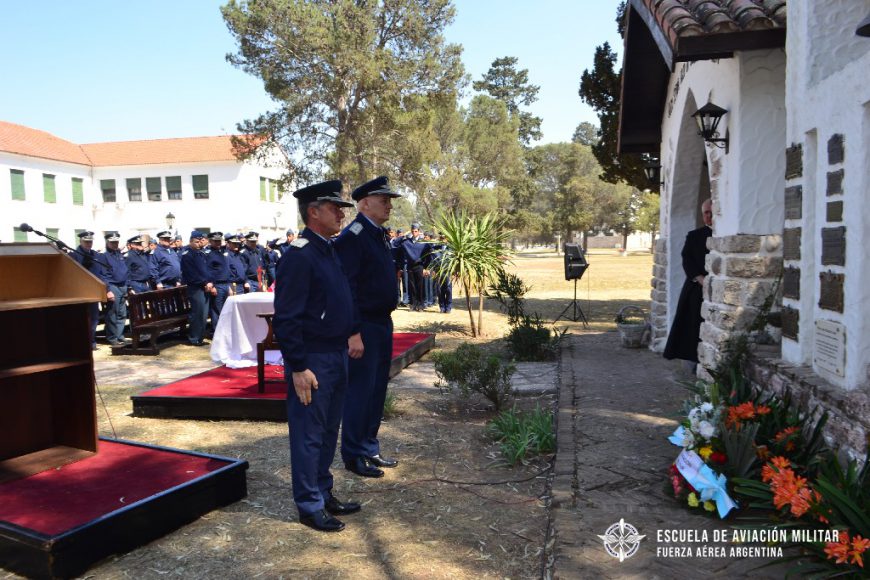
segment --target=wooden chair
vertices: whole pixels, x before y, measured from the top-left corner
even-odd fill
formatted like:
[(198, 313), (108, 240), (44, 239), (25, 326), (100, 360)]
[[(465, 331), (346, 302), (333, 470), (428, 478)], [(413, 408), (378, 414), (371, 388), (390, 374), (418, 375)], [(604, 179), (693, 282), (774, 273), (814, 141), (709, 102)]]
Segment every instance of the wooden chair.
[[(142, 354), (155, 355), (159, 354), (157, 340), (160, 335), (178, 329), (183, 332), (188, 322), (188, 316), (190, 312), (190, 305), (185, 286), (181, 286), (127, 295), (127, 299), (132, 338), (132, 344), (127, 347), (119, 347), (112, 350), (113, 354)], [(141, 337), (145, 334), (149, 335), (149, 346), (140, 346)]]
[(261, 313), (256, 316), (265, 319), (267, 324), (267, 333), (265, 338), (257, 344), (257, 377), (258, 393), (265, 393), (265, 382), (278, 383), (283, 383), (284, 379), (279, 380), (273, 379), (266, 380), (265, 375), (265, 350), (277, 350), (281, 348), (274, 336), (272, 324), (274, 313)]

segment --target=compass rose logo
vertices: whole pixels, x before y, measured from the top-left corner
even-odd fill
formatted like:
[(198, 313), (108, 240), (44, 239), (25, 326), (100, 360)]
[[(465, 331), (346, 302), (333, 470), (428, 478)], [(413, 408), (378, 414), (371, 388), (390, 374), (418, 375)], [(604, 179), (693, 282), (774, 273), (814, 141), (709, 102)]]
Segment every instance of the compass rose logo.
[(606, 531), (604, 535), (597, 535), (603, 541), (606, 552), (621, 562), (633, 556), (637, 551), (640, 545), (640, 541), (646, 537), (645, 535), (639, 535), (638, 530), (633, 526), (620, 519), (620, 521), (611, 525)]

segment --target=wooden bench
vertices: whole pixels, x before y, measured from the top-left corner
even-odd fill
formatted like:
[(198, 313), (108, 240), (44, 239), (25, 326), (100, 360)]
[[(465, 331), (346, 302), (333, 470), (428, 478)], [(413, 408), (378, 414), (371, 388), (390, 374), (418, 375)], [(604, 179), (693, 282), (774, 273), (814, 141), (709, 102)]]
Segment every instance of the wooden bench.
[[(163, 334), (176, 330), (183, 333), (187, 325), (190, 306), (185, 285), (171, 288), (131, 294), (127, 296), (128, 314), (131, 328), (132, 344), (127, 346), (113, 348), (113, 354), (131, 354), (154, 355), (159, 354), (157, 339)], [(149, 335), (149, 344), (141, 347), (141, 339), (143, 335)]]
[(276, 383), (285, 383), (285, 377), (279, 380), (275, 379), (265, 379), (265, 351), (270, 350), (279, 350), (280, 346), (274, 336), (272, 325), (272, 320), (275, 313), (260, 313), (256, 317), (265, 319), (267, 326), (267, 333), (265, 338), (257, 344), (257, 379), (258, 393), (265, 393), (265, 382)]

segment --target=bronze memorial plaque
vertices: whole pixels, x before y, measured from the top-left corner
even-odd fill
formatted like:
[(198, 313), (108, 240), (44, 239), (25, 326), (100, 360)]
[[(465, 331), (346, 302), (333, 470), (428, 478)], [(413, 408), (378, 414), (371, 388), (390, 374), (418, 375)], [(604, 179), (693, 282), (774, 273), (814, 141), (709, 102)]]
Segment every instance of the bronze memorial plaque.
[(845, 266), (846, 250), (846, 227), (843, 226), (828, 228), (822, 228), (821, 232), (822, 236), (822, 246), (821, 261), (822, 265), (836, 265)]
[(813, 361), (816, 367), (822, 369), (840, 377), (845, 377), (845, 328), (841, 323), (825, 320), (816, 320), (816, 327)]
[(798, 300), (800, 299), (800, 268), (788, 267), (783, 270), (783, 297)]
[(802, 186), (797, 186), (787, 187), (785, 190), (785, 219), (801, 219), (802, 215)]

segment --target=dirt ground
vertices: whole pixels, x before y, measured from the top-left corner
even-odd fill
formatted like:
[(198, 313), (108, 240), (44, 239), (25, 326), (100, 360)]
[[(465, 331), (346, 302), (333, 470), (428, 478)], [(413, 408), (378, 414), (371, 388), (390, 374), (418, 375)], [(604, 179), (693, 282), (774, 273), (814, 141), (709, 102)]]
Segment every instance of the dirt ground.
[[(339, 534), (319, 534), (299, 524), (292, 500), (286, 424), (262, 422), (169, 420), (132, 418), (130, 396), (169, 381), (169, 369), (181, 369), (181, 377), (211, 366), (207, 350), (179, 344), (165, 349), (158, 364), (167, 370), (110, 373), (114, 361), (104, 345), (96, 355), (97, 367), (112, 379), (100, 381), (99, 388), (106, 410), (98, 398), (99, 434), (166, 446), (246, 459), (249, 463), (247, 499), (210, 513), (182, 528), (132, 552), (105, 560), (87, 571), (87, 578), (510, 578), (540, 578), (548, 518), (548, 480), (551, 457), (542, 457), (516, 467), (506, 465), (496, 444), (486, 435), (485, 424), (495, 416), (484, 401), (465, 401), (431, 387), (394, 390), (400, 415), (385, 422), (380, 433), (385, 455), (399, 457), (402, 463), (379, 480), (361, 479), (344, 470), (339, 457), (333, 466), (337, 498), (363, 502), (363, 511), (343, 518), (348, 527)], [(601, 250), (588, 256), (591, 266), (577, 288), (577, 296), (593, 330), (613, 330), (616, 311), (625, 304), (648, 305), (652, 255), (641, 252), (624, 257)], [(575, 285), (564, 280), (562, 258), (547, 250), (519, 254), (511, 268), (531, 287), (526, 308), (551, 322), (571, 301)], [(463, 296), (456, 296), (452, 313), (398, 311), (394, 316), (396, 330), (437, 332), (437, 349), (452, 348), (470, 338)], [(486, 303), (484, 335), (474, 341), (498, 350), (508, 325), (493, 300)], [(520, 398), (519, 407), (554, 406), (554, 396)], [(563, 320), (556, 324), (573, 332), (583, 332), (581, 324)]]

